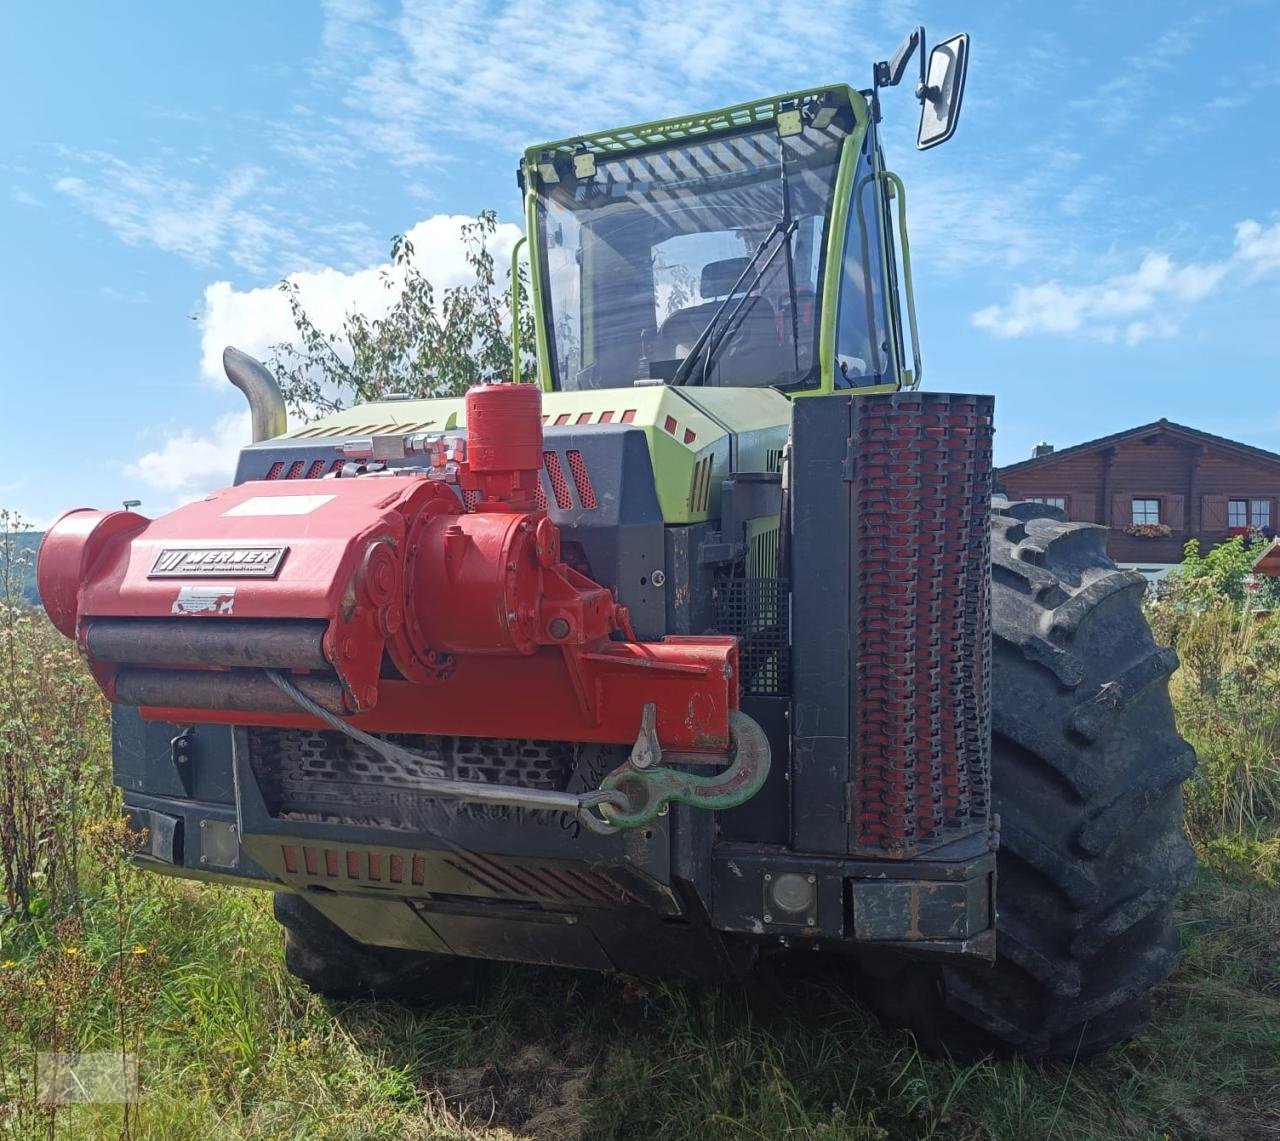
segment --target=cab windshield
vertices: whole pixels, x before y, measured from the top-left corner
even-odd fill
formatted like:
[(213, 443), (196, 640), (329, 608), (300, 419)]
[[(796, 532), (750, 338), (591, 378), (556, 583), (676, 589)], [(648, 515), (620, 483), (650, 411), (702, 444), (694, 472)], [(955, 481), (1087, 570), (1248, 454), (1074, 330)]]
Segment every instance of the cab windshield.
[(697, 385), (802, 387), (817, 383), (820, 281), (840, 149), (852, 123), (838, 115), (822, 128), (807, 123), (799, 134), (782, 137), (774, 124), (616, 157), (597, 156), (595, 174), (577, 179), (568, 163), (556, 183), (539, 182), (536, 214), (551, 363), (557, 389), (570, 390), (627, 386), (646, 379)]

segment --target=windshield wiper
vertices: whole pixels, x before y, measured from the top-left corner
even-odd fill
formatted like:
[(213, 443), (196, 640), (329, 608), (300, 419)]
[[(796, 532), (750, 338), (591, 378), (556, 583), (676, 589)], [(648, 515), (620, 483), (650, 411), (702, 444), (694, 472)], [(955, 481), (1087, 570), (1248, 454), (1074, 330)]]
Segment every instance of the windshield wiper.
[[(775, 223), (757, 247), (740, 275), (672, 376), (670, 383), (677, 386), (686, 382), (699, 355), (706, 349), (702, 380), (704, 384), (716, 352), (734, 330), (734, 318), (743, 319), (759, 296), (752, 293), (781, 249), (789, 244), (791, 235), (797, 227), (797, 223), (780, 221)], [(723, 313), (770, 243), (781, 234), (782, 239), (762, 265), (738, 300), (719, 336), (712, 343), (708, 344)]]

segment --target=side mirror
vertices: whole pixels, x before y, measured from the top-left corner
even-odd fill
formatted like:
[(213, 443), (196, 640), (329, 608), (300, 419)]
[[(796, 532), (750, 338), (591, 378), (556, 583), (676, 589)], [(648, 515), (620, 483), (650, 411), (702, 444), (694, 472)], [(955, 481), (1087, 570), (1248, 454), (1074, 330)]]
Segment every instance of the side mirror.
[(921, 115), (916, 148), (923, 150), (939, 145), (951, 138), (956, 130), (965, 84), (969, 52), (969, 37), (965, 32), (937, 44), (930, 53), (925, 78), (917, 94), (921, 100)]

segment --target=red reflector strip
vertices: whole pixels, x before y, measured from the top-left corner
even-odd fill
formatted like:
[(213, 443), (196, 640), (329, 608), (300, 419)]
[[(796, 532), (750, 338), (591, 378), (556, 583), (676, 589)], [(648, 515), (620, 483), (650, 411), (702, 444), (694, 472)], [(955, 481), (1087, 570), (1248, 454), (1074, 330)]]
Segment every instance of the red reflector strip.
[(674, 435), (678, 426), (676, 419), (671, 416), (666, 416), (664, 423), (664, 429), (670, 434)]
[(284, 866), (287, 873), (296, 875), (298, 868), (297, 853), (295, 848), (291, 845), (282, 845), (281, 850)]
[(268, 480), (275, 480), (280, 478), (285, 466), (281, 460), (273, 463), (265, 478)]
[(622, 423), (631, 423), (635, 420), (636, 413), (636, 409), (626, 409), (622, 415)]
[(305, 466), (305, 461), (297, 460), (290, 464), (288, 471), (285, 478), (291, 480), (299, 478), (302, 474)]
[(320, 478), (324, 473), (328, 462), (322, 459), (319, 459), (312, 462), (308, 470), (305, 478), (310, 479)]

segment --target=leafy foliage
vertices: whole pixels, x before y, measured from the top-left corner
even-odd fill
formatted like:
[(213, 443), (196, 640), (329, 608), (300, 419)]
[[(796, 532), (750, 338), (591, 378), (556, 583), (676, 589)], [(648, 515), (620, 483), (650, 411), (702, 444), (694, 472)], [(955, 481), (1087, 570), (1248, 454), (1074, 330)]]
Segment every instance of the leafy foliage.
[(1280, 581), (1254, 575), (1252, 565), (1270, 543), (1259, 533), (1253, 532), (1247, 542), (1242, 536), (1235, 536), (1201, 554), (1199, 541), (1191, 540), (1185, 546), (1183, 563), (1170, 572), (1162, 586), (1162, 599), (1182, 609), (1199, 609), (1226, 601), (1238, 604), (1248, 603), (1251, 609), (1269, 609), (1280, 603)]
[[(486, 210), (461, 228), (466, 260), (473, 275), (472, 281), (439, 291), (416, 266), (414, 245), (403, 235), (396, 235), (391, 244), (391, 268), (381, 273), (382, 284), (392, 300), (381, 318), (354, 312), (347, 314), (340, 329), (321, 329), (307, 311), (297, 283), (286, 279), (279, 286), (289, 302), (298, 342), (273, 345), (267, 365), (275, 375), (291, 411), (306, 419), (397, 393), (420, 397), (460, 395), (476, 383), (510, 378), (512, 371), (511, 318), (507, 291), (499, 287), (499, 272), (489, 244), (498, 226), (495, 212)], [(521, 353), (520, 380), (534, 380), (534, 322), (525, 269), (521, 267), (520, 313)]]
[(1259, 534), (1249, 542), (1236, 536), (1203, 554), (1195, 540), (1186, 545), (1184, 562), (1168, 576), (1148, 611), (1157, 638), (1177, 648), (1182, 667), (1170, 683), (1181, 730), (1196, 749), (1201, 763), (1186, 790), (1188, 826), (1205, 853), (1229, 851), (1275, 881), (1280, 878), (1280, 612), (1280, 591), (1275, 580), (1254, 575), (1251, 567), (1267, 543)]

